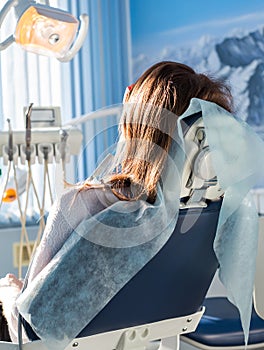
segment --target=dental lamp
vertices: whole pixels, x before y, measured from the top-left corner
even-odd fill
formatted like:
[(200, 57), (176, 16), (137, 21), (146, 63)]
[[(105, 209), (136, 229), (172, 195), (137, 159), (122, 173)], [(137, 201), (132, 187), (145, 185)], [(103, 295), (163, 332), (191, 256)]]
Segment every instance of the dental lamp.
[(79, 32), (74, 44), (73, 43), (75, 37), (79, 26), (79, 22), (74, 16), (67, 12), (60, 9), (37, 3), (33, 0), (8, 0), (0, 12), (0, 28), (9, 11), (14, 7), (17, 23), (15, 33), (0, 43), (0, 51), (5, 49), (14, 42), (21, 45), (25, 50), (42, 55), (55, 56), (60, 62), (66, 62), (72, 59), (82, 46), (88, 29), (89, 17), (85, 14), (81, 14), (80, 19), (81, 24)]

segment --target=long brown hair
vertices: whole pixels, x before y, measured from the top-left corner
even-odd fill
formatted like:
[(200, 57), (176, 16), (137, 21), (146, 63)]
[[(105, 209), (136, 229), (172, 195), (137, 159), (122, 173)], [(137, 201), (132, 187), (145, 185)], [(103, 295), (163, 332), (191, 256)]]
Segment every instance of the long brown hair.
[[(121, 199), (129, 200), (136, 199), (145, 194), (149, 202), (155, 202), (157, 184), (160, 178), (171, 143), (171, 138), (167, 130), (176, 126), (177, 117), (185, 112), (192, 98), (197, 98), (213, 102), (231, 112), (232, 106), (232, 97), (229, 89), (223, 82), (209, 77), (204, 74), (198, 74), (191, 68), (181, 63), (165, 61), (156, 64), (149, 68), (135, 83), (125, 97), (125, 104), (131, 104), (130, 108), (125, 108), (121, 120), (120, 133), (125, 140), (126, 145), (122, 151), (122, 163), (118, 172), (111, 175), (108, 182), (116, 195)], [(131, 196), (128, 195), (126, 190), (132, 183), (138, 185), (138, 191)], [(87, 181), (82, 188), (91, 187)]]

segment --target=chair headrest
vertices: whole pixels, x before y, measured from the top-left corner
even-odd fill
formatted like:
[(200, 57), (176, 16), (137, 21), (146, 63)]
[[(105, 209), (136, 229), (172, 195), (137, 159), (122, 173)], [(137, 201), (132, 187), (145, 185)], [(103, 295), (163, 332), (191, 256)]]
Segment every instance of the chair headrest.
[(218, 181), (216, 175), (211, 158), (211, 154), (206, 135), (201, 112), (189, 116), (182, 121), (182, 126), (183, 130), (186, 156), (185, 164), (183, 170), (181, 192), (181, 208), (196, 207), (207, 207), (206, 200), (218, 200), (223, 194)]

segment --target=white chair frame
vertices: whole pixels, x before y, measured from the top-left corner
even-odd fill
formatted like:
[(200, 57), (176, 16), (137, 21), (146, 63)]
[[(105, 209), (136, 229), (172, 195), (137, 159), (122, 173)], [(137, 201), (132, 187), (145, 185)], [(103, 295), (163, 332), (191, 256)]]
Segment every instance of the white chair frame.
[[(166, 343), (166, 339), (169, 338), (174, 337), (174, 341), (171, 341), (175, 350), (179, 350), (179, 336), (184, 333), (191, 332), (195, 330), (204, 312), (204, 307), (202, 310), (190, 315), (160, 321), (148, 324), (112, 331), (74, 339), (64, 350), (141, 350), (154, 349), (164, 350), (169, 349)], [(22, 347), (23, 350), (47, 350), (47, 348), (41, 340), (25, 343)], [(0, 342), (0, 350), (20, 350), (18, 344), (4, 342)], [(155, 343), (151, 343), (157, 340), (161, 342)]]

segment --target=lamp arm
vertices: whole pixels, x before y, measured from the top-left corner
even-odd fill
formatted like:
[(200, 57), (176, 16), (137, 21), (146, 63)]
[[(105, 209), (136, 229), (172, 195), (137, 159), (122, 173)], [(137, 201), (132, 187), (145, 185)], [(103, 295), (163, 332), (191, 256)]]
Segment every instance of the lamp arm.
[(0, 51), (4, 50), (5, 49), (11, 45), (15, 40), (13, 35), (10, 35), (7, 39), (0, 43)]
[(87, 14), (84, 14), (80, 15), (81, 26), (80, 27), (79, 33), (75, 42), (72, 47), (68, 52), (67, 54), (60, 58), (57, 59), (62, 62), (67, 62), (71, 60), (80, 49), (81, 48), (83, 44), (88, 30), (89, 22), (89, 17)]
[(16, 6), (18, 4), (18, 0), (10, 0), (6, 2), (6, 3), (1, 10), (0, 15), (0, 26), (1, 26), (5, 18), (9, 11), (10, 11), (11, 7)]
[[(3, 22), (6, 16), (13, 6), (16, 6), (18, 2), (18, 0), (9, 0), (3, 7), (0, 13), (0, 29), (1, 27)], [(13, 35), (10, 35), (7, 39), (0, 43), (0, 51), (5, 49), (14, 42), (15, 39), (14, 39)]]

